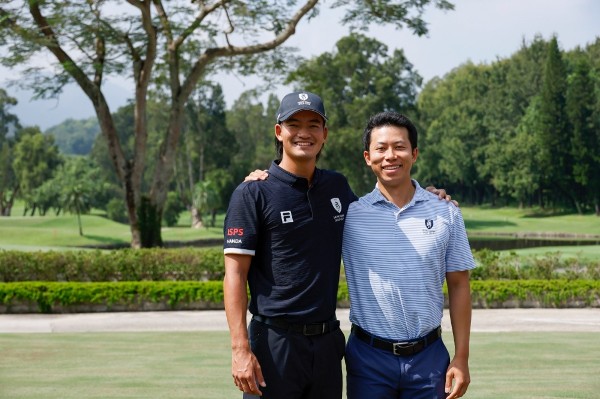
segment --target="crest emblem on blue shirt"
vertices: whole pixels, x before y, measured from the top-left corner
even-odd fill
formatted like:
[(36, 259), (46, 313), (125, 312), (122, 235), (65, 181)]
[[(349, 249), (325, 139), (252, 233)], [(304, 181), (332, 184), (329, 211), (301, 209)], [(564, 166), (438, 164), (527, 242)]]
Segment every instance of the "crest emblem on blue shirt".
[(425, 219), (425, 225), (427, 229), (431, 229), (433, 227), (434, 221), (431, 219)]
[(331, 198), (331, 200), (330, 200), (333, 207), (338, 213), (341, 213), (342, 209), (342, 206), (340, 201), (339, 198)]

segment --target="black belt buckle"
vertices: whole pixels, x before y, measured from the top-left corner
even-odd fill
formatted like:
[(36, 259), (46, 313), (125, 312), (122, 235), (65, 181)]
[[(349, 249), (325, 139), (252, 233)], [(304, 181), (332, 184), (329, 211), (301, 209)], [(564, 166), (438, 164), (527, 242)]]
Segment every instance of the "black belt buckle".
[(302, 334), (306, 336), (321, 335), (325, 333), (326, 331), (326, 327), (327, 323), (321, 323), (317, 324), (308, 324), (303, 326)]
[(418, 345), (419, 344), (418, 340), (417, 342), (401, 342), (393, 343), (393, 351), (394, 355), (401, 356), (405, 356), (407, 352), (412, 352), (414, 347)]

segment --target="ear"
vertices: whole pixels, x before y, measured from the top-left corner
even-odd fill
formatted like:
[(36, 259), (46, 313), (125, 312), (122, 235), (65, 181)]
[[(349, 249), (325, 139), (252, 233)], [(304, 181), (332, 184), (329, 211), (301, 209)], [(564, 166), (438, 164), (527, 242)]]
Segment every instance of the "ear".
[(363, 154), (365, 161), (368, 166), (371, 166), (370, 156), (369, 151), (364, 151)]
[(282, 142), (283, 140), (281, 136), (283, 127), (282, 129), (282, 127), (281, 124), (276, 124), (275, 127), (275, 136), (278, 141)]
[(326, 141), (328, 134), (328, 130), (327, 126), (324, 126), (323, 131), (323, 137), (324, 141)]
[(418, 155), (418, 148), (416, 148), (412, 150), (413, 163), (415, 163), (417, 161)]

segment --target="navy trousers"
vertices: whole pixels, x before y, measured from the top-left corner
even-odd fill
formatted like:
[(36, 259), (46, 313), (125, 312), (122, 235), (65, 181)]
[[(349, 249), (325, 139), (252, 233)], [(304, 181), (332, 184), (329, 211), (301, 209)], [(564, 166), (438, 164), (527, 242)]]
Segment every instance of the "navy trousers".
[[(340, 328), (322, 335), (306, 336), (274, 327), (252, 320), (249, 326), (249, 337), (251, 349), (256, 356), (261, 366), (266, 386), (260, 388), (263, 393), (262, 399), (341, 399), (343, 386), (342, 367), (342, 360), (345, 349), (345, 337)], [(254, 396), (244, 394), (244, 398), (250, 398)]]

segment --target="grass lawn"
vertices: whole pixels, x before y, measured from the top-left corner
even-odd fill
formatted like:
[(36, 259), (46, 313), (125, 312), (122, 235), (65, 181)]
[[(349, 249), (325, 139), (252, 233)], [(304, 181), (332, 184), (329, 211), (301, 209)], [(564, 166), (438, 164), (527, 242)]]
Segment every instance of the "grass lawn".
[[(49, 399), (160, 398), (181, 399), (186, 398), (219, 399), (242, 398), (230, 377), (230, 362), (229, 339), (227, 332), (184, 332), (180, 333), (89, 333), (67, 334), (0, 334), (0, 397), (15, 399)], [(470, 364), (472, 381), (467, 397), (482, 399), (503, 398), (537, 399), (546, 398), (597, 398), (600, 390), (600, 343), (597, 333), (473, 333)], [(445, 340), (452, 352), (451, 338), (447, 336)]]
[[(15, 399), (38, 399), (168, 398), (172, 399), (195, 398), (225, 399), (241, 397), (230, 376), (229, 335), (225, 332), (148, 333), (15, 334), (0, 334), (0, 397)], [(505, 398), (596, 398), (600, 389), (600, 341), (595, 333), (473, 333), (471, 349), (471, 385), (467, 396), (480, 399)], [(445, 341), (452, 353), (452, 340), (446, 336)]]
[[(99, 214), (82, 215), (83, 236), (79, 235), (77, 219), (76, 215), (66, 214), (57, 216), (50, 214), (43, 216), (20, 216), (23, 210), (15, 209), (12, 217), (0, 217), (0, 248), (19, 250), (40, 250), (99, 245), (116, 244), (123, 244), (128, 245), (131, 239), (131, 233), (128, 225), (115, 222), (108, 219)], [(222, 232), (223, 216), (217, 219), (216, 227), (193, 229), (188, 226), (189, 214), (185, 213), (176, 227), (163, 227), (162, 236), (164, 241), (190, 241), (209, 238), (222, 238)]]
[(600, 236), (600, 218), (592, 214), (580, 215), (576, 214), (554, 215), (548, 215), (535, 209), (497, 208), (483, 206), (479, 207), (461, 207), (461, 209), (469, 235), (476, 235), (518, 233), (527, 233), (572, 234), (580, 234)]
[(600, 245), (593, 245), (585, 246), (566, 246), (544, 247), (540, 247), (523, 249), (504, 251), (500, 252), (514, 252), (520, 255), (528, 256), (530, 255), (541, 256), (550, 253), (554, 253), (559, 252), (563, 258), (564, 257), (584, 259), (584, 258), (591, 259), (596, 259), (600, 260)]

